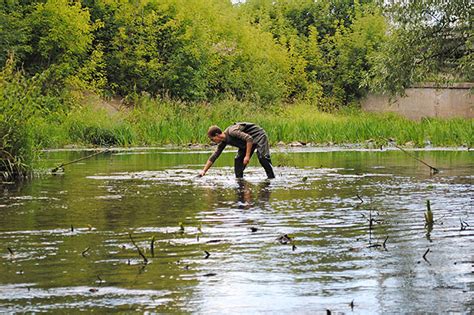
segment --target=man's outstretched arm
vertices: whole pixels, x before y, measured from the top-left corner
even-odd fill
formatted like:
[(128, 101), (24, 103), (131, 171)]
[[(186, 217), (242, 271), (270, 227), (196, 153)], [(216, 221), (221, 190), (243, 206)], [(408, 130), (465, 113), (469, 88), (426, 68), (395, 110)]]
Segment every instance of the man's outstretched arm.
[(208, 160), (205, 165), (203, 169), (199, 172), (199, 176), (201, 177), (205, 175), (210, 167), (212, 166), (213, 162), (210, 160)]
[(220, 143), (217, 147), (216, 151), (212, 154), (206, 163), (203, 169), (199, 172), (199, 176), (203, 176), (207, 173), (208, 169), (212, 166), (215, 161), (220, 155), (226, 146), (226, 144), (224, 143)]

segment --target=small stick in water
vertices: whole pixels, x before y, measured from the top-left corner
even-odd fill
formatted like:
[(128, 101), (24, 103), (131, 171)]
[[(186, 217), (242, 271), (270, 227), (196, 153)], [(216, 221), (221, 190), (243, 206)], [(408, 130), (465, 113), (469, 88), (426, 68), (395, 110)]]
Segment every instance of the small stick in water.
[(423, 258), (425, 261), (429, 261), (426, 259), (426, 256), (430, 251), (429, 247), (424, 254), (423, 257)]
[(107, 149), (92, 154), (85, 157), (80, 158), (66, 163), (63, 163), (59, 165), (55, 168), (50, 171), (53, 173), (53, 174), (57, 172), (58, 170), (63, 169), (64, 166), (79, 162), (80, 161), (87, 159), (102, 153), (109, 152), (109, 151), (108, 147)]
[(134, 240), (131, 233), (129, 233), (129, 237), (132, 242), (132, 243), (135, 247), (137, 250), (139, 255), (143, 258), (144, 262), (144, 264), (147, 264), (148, 262), (148, 260), (141, 250), (137, 245)]
[(7, 249), (11, 255), (15, 255), (14, 254), (13, 250), (9, 247), (7, 247)]
[(74, 232), (74, 228), (72, 224), (71, 225), (71, 232)]
[(384, 241), (383, 244), (383, 246), (386, 250), (386, 243), (389, 237), (390, 236), (387, 236)]
[(155, 236), (153, 236), (151, 240), (150, 247), (150, 251), (153, 258), (154, 256), (154, 250)]
[(84, 257), (86, 257), (86, 253), (89, 251), (90, 247), (88, 247), (83, 251), (82, 251), (81, 255)]
[(356, 195), (357, 197), (361, 202), (362, 203), (364, 203), (364, 201), (358, 194)]
[(203, 275), (205, 277), (217, 276), (216, 275), (218, 274), (216, 273), (208, 273)]
[(424, 212), (425, 222), (425, 226), (432, 226), (434, 222), (433, 218), (433, 214), (431, 210), (430, 204), (430, 200), (427, 200), (426, 203), (427, 209), (425, 213)]
[(373, 224), (375, 220), (372, 218), (371, 209), (369, 212), (369, 230), (372, 230)]
[(393, 145), (397, 148), (409, 156), (427, 166), (430, 168), (430, 174), (434, 175), (435, 174), (439, 173), (439, 169), (436, 168), (428, 164), (422, 160), (418, 158), (402, 148), (396, 145)]
[(461, 227), (461, 231), (466, 230), (467, 227), (469, 227), (469, 224), (467, 222), (460, 218)]
[(206, 255), (205, 258), (206, 259), (208, 259), (211, 254), (207, 251), (206, 250), (204, 251)]

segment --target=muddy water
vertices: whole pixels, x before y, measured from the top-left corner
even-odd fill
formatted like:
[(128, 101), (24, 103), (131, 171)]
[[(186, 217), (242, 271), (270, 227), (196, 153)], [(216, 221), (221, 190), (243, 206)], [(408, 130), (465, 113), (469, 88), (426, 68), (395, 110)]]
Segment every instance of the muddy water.
[[(324, 313), (328, 310), (347, 313), (472, 312), (474, 295), (474, 227), (473, 190), (474, 153), (465, 151), (442, 151), (414, 152), (417, 156), (441, 169), (441, 173), (430, 177), (429, 169), (398, 151), (321, 151), (313, 150), (278, 152), (273, 155), (277, 178), (271, 181), (265, 179), (263, 170), (253, 160), (244, 180), (234, 180), (232, 167), (233, 153), (224, 153), (204, 179), (195, 176), (208, 157), (209, 152), (158, 149), (113, 152), (68, 166), (63, 174), (42, 177), (22, 185), (3, 184), (0, 199), (0, 312), (68, 312), (80, 310), (105, 312), (242, 313), (268, 312), (275, 313)], [(46, 164), (52, 166), (87, 155), (91, 152), (53, 152), (46, 155)], [(425, 203), (429, 198), (436, 222), (431, 229), (424, 227)], [(129, 236), (141, 251), (141, 256)]]

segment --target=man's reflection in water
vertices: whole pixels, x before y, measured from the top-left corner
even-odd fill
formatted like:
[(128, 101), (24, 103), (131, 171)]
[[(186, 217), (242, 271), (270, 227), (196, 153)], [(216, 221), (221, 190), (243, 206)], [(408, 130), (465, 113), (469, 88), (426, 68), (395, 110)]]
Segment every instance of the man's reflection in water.
[(255, 185), (250, 183), (244, 179), (237, 179), (238, 187), (236, 188), (237, 204), (239, 209), (248, 209), (256, 205), (263, 206), (264, 204), (269, 202), (271, 193), (270, 187), (270, 180), (265, 180)]

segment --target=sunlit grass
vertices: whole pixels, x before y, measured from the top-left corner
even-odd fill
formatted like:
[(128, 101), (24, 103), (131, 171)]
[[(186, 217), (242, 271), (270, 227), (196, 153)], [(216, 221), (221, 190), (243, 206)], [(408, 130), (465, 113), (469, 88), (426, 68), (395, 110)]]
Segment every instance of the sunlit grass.
[(288, 143), (296, 141), (319, 144), (341, 144), (373, 142), (382, 143), (389, 138), (402, 145), (409, 144), (420, 147), (430, 143), (434, 146), (456, 146), (463, 145), (472, 146), (472, 119), (425, 119), (419, 122), (409, 120), (394, 114), (381, 114), (367, 113), (355, 108), (347, 109), (334, 113), (327, 113), (319, 111), (316, 106), (306, 103), (275, 105), (265, 108), (258, 108), (252, 104), (229, 100), (213, 103), (188, 104), (180, 102), (162, 101), (145, 98), (140, 100), (132, 109), (112, 115), (86, 107), (70, 112), (61, 125), (50, 129), (64, 134), (60, 136), (49, 135), (49, 140), (42, 143), (52, 146), (69, 144), (92, 145), (115, 145), (124, 146), (172, 144), (181, 145), (192, 143), (209, 143), (206, 134), (209, 125), (217, 125), (222, 128), (239, 121), (250, 121), (260, 125), (267, 131), (272, 145), (281, 142)]

